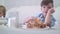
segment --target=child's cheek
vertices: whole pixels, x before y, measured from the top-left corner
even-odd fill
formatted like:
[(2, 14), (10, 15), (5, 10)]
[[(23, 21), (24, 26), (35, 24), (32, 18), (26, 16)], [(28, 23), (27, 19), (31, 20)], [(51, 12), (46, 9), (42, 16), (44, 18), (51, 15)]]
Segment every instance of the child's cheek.
[(48, 12), (48, 9), (46, 8), (45, 7), (43, 11), (46, 13)]
[(4, 13), (0, 12), (0, 16), (3, 16), (3, 14)]

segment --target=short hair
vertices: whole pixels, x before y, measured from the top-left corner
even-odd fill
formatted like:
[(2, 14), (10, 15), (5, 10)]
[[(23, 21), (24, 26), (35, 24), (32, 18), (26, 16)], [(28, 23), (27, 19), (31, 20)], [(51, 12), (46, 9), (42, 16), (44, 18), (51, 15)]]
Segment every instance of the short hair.
[(53, 0), (42, 0), (41, 5), (41, 6), (45, 5), (49, 5), (47, 4), (52, 3), (53, 6)]
[(3, 8), (3, 17), (5, 17), (6, 13), (6, 8), (2, 5), (0, 5), (0, 8)]

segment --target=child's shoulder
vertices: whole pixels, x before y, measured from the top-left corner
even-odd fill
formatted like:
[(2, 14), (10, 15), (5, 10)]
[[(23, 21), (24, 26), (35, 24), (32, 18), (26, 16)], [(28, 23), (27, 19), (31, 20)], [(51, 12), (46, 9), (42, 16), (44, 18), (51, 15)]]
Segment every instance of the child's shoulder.
[(38, 15), (38, 17), (43, 17), (43, 13), (41, 11)]

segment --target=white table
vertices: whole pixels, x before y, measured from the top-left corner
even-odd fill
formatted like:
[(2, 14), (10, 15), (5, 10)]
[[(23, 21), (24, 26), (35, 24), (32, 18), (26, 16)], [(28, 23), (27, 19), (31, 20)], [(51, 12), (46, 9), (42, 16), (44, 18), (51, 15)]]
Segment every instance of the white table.
[(1, 27), (0, 25), (0, 34), (60, 34), (60, 28), (56, 28), (48, 29), (49, 28), (45, 29), (26, 29), (18, 28), (20, 29), (13, 28)]

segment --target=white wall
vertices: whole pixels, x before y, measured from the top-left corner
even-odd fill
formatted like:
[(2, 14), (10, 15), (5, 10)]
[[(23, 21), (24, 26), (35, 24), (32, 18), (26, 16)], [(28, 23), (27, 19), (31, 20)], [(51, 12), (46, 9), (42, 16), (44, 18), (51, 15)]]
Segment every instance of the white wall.
[(60, 5), (60, 0), (54, 0), (54, 5), (55, 7), (59, 7)]
[(5, 0), (4, 2), (4, 0), (0, 0), (0, 5), (4, 5)]
[[(24, 6), (29, 6), (36, 5), (40, 5), (41, 0), (0, 0), (1, 1), (2, 1), (6, 2), (4, 4), (6, 5), (7, 9), (14, 8), (12, 7)], [(54, 0), (54, 6), (56, 7), (60, 6), (60, 0)], [(4, 3), (2, 3), (2, 4), (3, 4)], [(0, 3), (1, 3), (1, 2), (0, 2)]]
[(56, 21), (60, 23), (60, 7), (56, 7), (58, 8), (55, 8), (55, 13), (53, 14), (56, 19)]
[(3, 3), (3, 2), (4, 1), (0, 0), (0, 5)]
[[(40, 5), (41, 0), (0, 0), (0, 5), (3, 5), (7, 7), (7, 9), (9, 9), (14, 7), (23, 6), (27, 6), (25, 5), (29, 6), (36, 5)], [(54, 0), (54, 6), (56, 7), (60, 6), (60, 0)]]
[(8, 8), (16, 7), (21, 6), (29, 6), (36, 5), (40, 5), (41, 0), (5, 0), (5, 4), (7, 7)]

